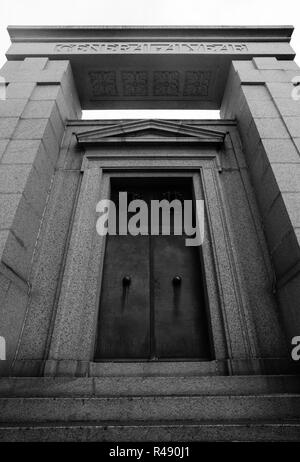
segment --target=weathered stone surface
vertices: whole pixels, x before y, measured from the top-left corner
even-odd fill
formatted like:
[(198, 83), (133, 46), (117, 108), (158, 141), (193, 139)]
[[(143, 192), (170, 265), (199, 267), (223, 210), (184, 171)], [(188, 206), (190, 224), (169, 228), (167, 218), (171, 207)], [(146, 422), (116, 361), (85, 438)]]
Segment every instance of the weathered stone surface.
[(22, 118), (29, 119), (50, 118), (52, 114), (54, 108), (55, 102), (53, 105), (53, 101), (49, 100), (51, 101), (29, 101), (24, 111), (23, 110)]
[(275, 118), (279, 117), (279, 113), (276, 108), (273, 102), (268, 100), (264, 101), (262, 105), (261, 101), (255, 100), (248, 100), (247, 103), (252, 117), (257, 118)]
[[(22, 61), (6, 63), (0, 73), (8, 82), (6, 95), (7, 100), (0, 102), (0, 157), (2, 162), (0, 166), (0, 202), (1, 206), (0, 221), (2, 229), (1, 234), (1, 254), (2, 262), (14, 272), (16, 280), (28, 290), (26, 281), (32, 269), (32, 259), (38, 247), (38, 238), (41, 220), (43, 214), (54, 169), (65, 127), (55, 100), (59, 97), (52, 92), (52, 99), (38, 104), (34, 98), (38, 93), (39, 83), (58, 90), (60, 97), (59, 105), (64, 111), (64, 120), (71, 115), (74, 116), (73, 102), (63, 99), (62, 85), (67, 90), (71, 85), (67, 82), (72, 76), (68, 61), (48, 62), (48, 58), (27, 58)], [(11, 335), (11, 342), (8, 353), (8, 358), (12, 359), (19, 339)], [(6, 313), (9, 313), (11, 298), (8, 302)]]
[[(39, 102), (55, 101), (62, 119), (64, 121), (68, 118), (75, 118), (80, 117), (81, 111), (80, 104), (76, 96), (74, 84), (65, 83), (62, 86), (58, 85), (37, 85), (31, 96), (31, 101), (41, 101)], [(72, 105), (71, 114), (70, 111), (70, 103)]]
[(282, 195), (282, 198), (284, 202), (287, 211), (292, 223), (293, 223), (293, 226), (298, 227), (300, 228), (300, 192), (290, 193), (285, 193), (285, 191)]
[(5, 275), (1, 274), (0, 275), (0, 306), (3, 306), (5, 302), (7, 292), (11, 283), (11, 282)]
[(0, 140), (0, 162), (3, 155), (8, 144), (9, 140), (1, 139)]
[[(13, 76), (12, 80), (17, 82), (7, 85), (9, 99), (3, 102), (1, 114), (7, 118), (0, 118), (0, 134), (3, 138), (1, 142), (2, 151), (2, 164), (0, 168), (0, 190), (4, 195), (0, 195), (1, 209), (1, 226), (6, 229), (1, 233), (1, 249), (2, 261), (25, 281), (28, 277), (31, 270), (31, 261), (34, 254), (40, 223), (40, 218), (43, 213), (53, 170), (64, 129), (55, 101), (51, 101), (52, 109), (49, 105), (47, 110), (44, 106), (39, 114), (36, 113), (37, 108), (26, 102), (37, 84), (34, 82), (25, 84), (24, 80), (30, 80), (47, 65), (47, 60), (27, 60), (23, 66), (15, 65), (5, 65), (6, 72)], [(18, 341), (17, 337), (11, 336), (11, 343), (8, 352), (8, 358), (13, 356)], [(57, 71), (62, 72), (67, 67), (65, 63), (59, 65)], [(13, 298), (8, 298), (7, 311)], [(22, 120), (15, 117), (22, 115)], [(11, 143), (7, 140), (13, 136)]]
[(284, 116), (284, 121), (286, 117), (288, 117), (292, 116), (299, 117), (300, 115), (300, 102), (298, 101), (294, 101), (291, 97), (289, 98), (274, 98), (274, 101), (281, 115)]
[(276, 58), (268, 57), (256, 57), (252, 60), (257, 69), (264, 70), (282, 69), (282, 62), (277, 60)]
[(230, 119), (235, 117), (234, 112), (232, 107), (235, 106), (239, 109), (244, 105), (246, 101), (244, 96), (239, 90), (240, 84), (237, 73), (231, 65), (228, 74), (227, 83), (224, 92), (222, 103), (220, 110), (220, 114), (221, 118), (226, 119)]
[(14, 139), (42, 139), (44, 135), (46, 128), (48, 124), (48, 118), (38, 119), (39, 120), (31, 119), (21, 119), (14, 135)]
[(296, 62), (291, 60), (289, 61), (283, 60), (281, 60), (279, 61), (282, 69), (289, 70), (294, 70), (299, 71), (300, 68)]
[(246, 158), (248, 161), (248, 159), (256, 156), (257, 151), (259, 148), (261, 141), (257, 127), (253, 119), (251, 120), (250, 118), (250, 124), (244, 125), (239, 124), (240, 131), (241, 130), (243, 130), (243, 137), (242, 137), (244, 149), (245, 149)]
[(297, 148), (299, 155), (300, 157), (300, 138), (294, 138), (293, 141), (295, 144)]
[[(63, 95), (68, 107), (68, 116), (69, 118), (73, 117), (75, 119), (80, 119), (82, 114), (82, 105), (78, 93), (77, 88), (75, 85), (70, 65), (68, 68), (61, 83), (62, 91)], [(58, 97), (58, 104), (60, 100)]]
[(52, 126), (58, 140), (61, 140), (64, 130), (64, 125), (59, 113), (56, 103), (50, 100), (51, 101), (29, 101), (22, 115), (22, 119), (50, 119)]
[(31, 171), (31, 166), (25, 165), (26, 166), (21, 166), (3, 165), (3, 163), (0, 167), (0, 193), (23, 193), (29, 175)]
[[(31, 259), (33, 255), (36, 243), (37, 235), (40, 225), (40, 218), (22, 195), (21, 199), (17, 194), (0, 195), (1, 212), (0, 216), (1, 224), (1, 228), (11, 231), (2, 235), (7, 238), (7, 243), (3, 242), (2, 254), (2, 258), (5, 264), (9, 264), (16, 274), (28, 275), (31, 268)], [(13, 250), (13, 255), (9, 256), (9, 249)], [(21, 261), (21, 267), (16, 266)]]
[(288, 233), (292, 232), (292, 224), (285, 204), (283, 200), (281, 195), (278, 195), (272, 204), (270, 208), (265, 214), (264, 219), (264, 223), (265, 229), (269, 237), (269, 244), (271, 252), (276, 248)]
[(262, 76), (265, 82), (271, 82), (269, 83), (278, 82), (282, 83), (287, 82), (291, 82), (292, 77), (296, 74), (292, 70), (292, 75), (288, 72), (290, 71), (280, 70), (264, 70), (262, 71), (261, 72)]
[[(246, 318), (248, 335), (252, 337), (253, 347), (257, 349), (256, 355), (260, 355), (268, 357), (277, 356), (288, 356), (283, 329), (280, 325), (275, 298), (271, 295), (272, 280), (264, 263), (262, 248), (264, 244), (262, 236), (257, 229), (258, 223), (254, 221), (255, 203), (250, 207), (246, 205), (252, 200), (250, 184), (245, 192), (242, 183), (241, 173), (231, 171), (222, 173), (221, 180), (226, 197), (230, 198), (226, 205), (228, 215), (230, 219), (229, 235), (234, 242), (238, 261), (237, 279), (240, 290), (248, 302), (244, 302), (243, 311)], [(236, 191), (241, 191), (237, 195)]]
[(62, 140), (58, 140), (54, 131), (54, 130), (50, 120), (48, 124), (47, 124), (45, 132), (42, 141), (48, 157), (52, 160), (51, 161), (54, 165), (56, 164), (59, 152), (59, 148), (61, 141)]
[(9, 229), (13, 222), (16, 211), (21, 198), (21, 194), (17, 194), (10, 194), (0, 195), (0, 228), (3, 229)]
[[(295, 332), (295, 327), (291, 328), (289, 316), (294, 319), (295, 323), (299, 326), (299, 318), (295, 317), (299, 304), (295, 291), (289, 294), (281, 287), (284, 281), (297, 277), (297, 266), (300, 260), (300, 251), (297, 231), (299, 226), (298, 207), (293, 202), (299, 200), (298, 193), (300, 185), (299, 156), (299, 126), (297, 102), (293, 101), (292, 94), (294, 87), (290, 79), (297, 74), (298, 67), (294, 64), (281, 63), (269, 58), (254, 58), (253, 62), (260, 71), (265, 81), (265, 85), (257, 85), (257, 79), (248, 65), (248, 78), (252, 72), (253, 82), (240, 87), (236, 83), (236, 78), (232, 72), (229, 77), (224, 100), (224, 108), (220, 111), (228, 117), (237, 117), (249, 168), (251, 172), (252, 180), (262, 215), (265, 232), (277, 279), (279, 285), (280, 301), (281, 306), (279, 316), (286, 332)], [(245, 73), (245, 64), (239, 67), (238, 63), (232, 63), (241, 82)], [(234, 103), (241, 100), (241, 94), (245, 99), (243, 105)]]
[(43, 178), (40, 177), (36, 169), (31, 164), (21, 165), (10, 165), (2, 164), (0, 167), (0, 193), (22, 193), (33, 207), (38, 215), (42, 216), (49, 184), (43, 184)]
[(81, 377), (17, 377), (1, 377), (0, 382), (0, 397), (43, 397), (48, 398), (53, 397), (75, 397), (142, 396), (149, 394), (155, 396), (164, 394), (166, 396), (179, 395), (183, 396), (192, 395), (203, 396), (207, 395), (220, 396), (227, 394), (234, 396), (244, 396), (256, 394), (263, 395), (270, 393), (298, 393), (300, 379), (297, 375), (283, 376), (263, 376), (259, 375), (245, 376), (176, 376), (176, 381), (174, 376), (155, 375), (133, 376), (123, 375), (125, 376)]
[(283, 192), (294, 191), (300, 191), (300, 163), (289, 165), (291, 164), (274, 164), (272, 167), (275, 176), (280, 190)]
[(20, 99), (24, 98), (27, 101), (30, 96), (34, 90), (34, 89), (36, 85), (35, 83), (25, 83), (21, 82), (23, 83), (11, 83), (7, 85), (6, 90), (6, 96), (9, 100), (10, 98), (15, 99)]
[[(102, 172), (95, 167), (87, 171), (84, 183), (82, 185), (72, 229), (66, 262), (65, 271), (58, 305), (49, 357), (51, 359), (73, 359), (88, 360), (91, 346), (90, 341), (95, 320), (95, 307), (94, 303), (95, 291), (91, 291), (90, 285), (94, 287), (96, 283), (95, 276), (90, 278), (91, 267), (95, 268), (99, 263), (98, 255), (104, 253), (103, 242), (103, 237), (97, 234), (95, 228), (95, 209), (102, 187), (101, 180)], [(92, 304), (89, 300), (89, 292), (92, 299)], [(86, 308), (83, 312), (82, 308), (83, 304)], [(93, 258), (93, 267), (91, 260)]]
[(260, 84), (264, 84), (265, 80), (265, 79), (261, 72), (257, 70), (250, 70), (240, 69), (238, 73), (239, 78), (241, 84), (246, 84), (251, 83), (251, 84), (255, 83)]
[(275, 139), (277, 138), (282, 139), (286, 138), (289, 139), (289, 135), (287, 130), (284, 124), (280, 118), (268, 118), (264, 119), (254, 118), (254, 122), (261, 138), (268, 138)]
[(50, 425), (38, 426), (4, 426), (1, 431), (0, 437), (3, 442), (110, 442), (125, 442), (132, 443), (132, 441), (144, 443), (145, 441), (158, 443), (164, 441), (178, 443), (178, 441), (195, 442), (230, 442), (234, 441), (261, 442), (267, 441), (278, 442), (297, 442), (299, 438), (300, 426), (296, 423), (255, 423), (227, 424), (212, 423), (208, 425), (195, 423), (194, 424), (182, 423), (178, 425), (174, 424), (160, 424), (150, 425), (146, 424), (136, 425), (102, 424), (94, 425), (68, 425), (60, 424), (58, 428)]
[(12, 164), (33, 164), (36, 158), (38, 152), (41, 147), (41, 140), (10, 140), (9, 144), (3, 157), (3, 163)]
[(271, 99), (270, 95), (264, 85), (259, 85), (261, 86), (255, 85), (243, 85), (242, 87), (242, 91), (245, 96), (247, 101), (252, 101), (250, 100), (259, 101), (270, 101)]
[(31, 101), (39, 101), (56, 100), (61, 90), (59, 84), (55, 85), (49, 85), (43, 84), (45, 85), (36, 85), (30, 97)]
[(46, 58), (25, 58), (25, 61), (14, 62), (9, 65), (4, 65), (1, 70), (1, 73), (7, 82), (12, 83), (22, 82), (29, 83), (61, 83), (63, 77), (69, 65), (69, 61), (50, 61)]
[(279, 292), (279, 296), (281, 300), (289, 314), (289, 315), (285, 317), (285, 323), (288, 334), (290, 339), (298, 335), (298, 327), (300, 319), (300, 315), (299, 310), (296, 304), (295, 305), (295, 300), (299, 300), (300, 294), (300, 278), (299, 273), (285, 283), (283, 287), (280, 287)]
[(6, 230), (0, 230), (0, 254), (2, 254), (2, 253), (5, 248), (6, 242), (9, 234), (9, 230), (5, 229)]
[(154, 423), (160, 421), (168, 422), (181, 421), (198, 422), (242, 420), (259, 422), (285, 420), (298, 420), (300, 411), (300, 398), (298, 394), (287, 397), (283, 395), (257, 396), (212, 396), (148, 397), (82, 398), (60, 398), (56, 399), (50, 398), (2, 398), (0, 404), (2, 411), (0, 415), (0, 423), (12, 423), (17, 421), (27, 423), (68, 422), (72, 416), (72, 422), (99, 422), (99, 420), (115, 422), (145, 421)]
[(32, 285), (35, 296), (33, 296), (25, 325), (19, 352), (18, 359), (41, 359), (45, 357), (45, 351), (55, 315), (54, 309), (56, 293), (61, 275), (64, 255), (66, 251), (66, 244), (79, 176), (79, 172), (73, 171), (59, 172), (55, 174), (53, 185), (53, 190), (44, 219), (44, 225), (41, 231), (41, 235), (38, 256), (36, 260), (32, 278)]
[(30, 264), (32, 255), (26, 249), (23, 241), (18, 239), (10, 230), (4, 230), (0, 232), (0, 251), (2, 262), (17, 275), (23, 281), (27, 281), (28, 276), (30, 271)]
[(259, 187), (259, 183), (262, 179), (263, 175), (268, 171), (269, 165), (268, 159), (264, 149), (262, 141), (260, 141), (256, 149), (250, 154), (252, 154), (248, 159), (248, 165), (253, 177), (253, 183), (255, 187)]
[(55, 134), (51, 123), (48, 119), (44, 118), (42, 119), (25, 119), (21, 120), (18, 126), (14, 135), (14, 139), (35, 140), (43, 140), (43, 144), (48, 154), (55, 164), (58, 153), (59, 147), (59, 142)]
[(11, 138), (16, 127), (18, 122), (18, 118), (0, 118), (0, 139), (7, 139)]
[(54, 168), (50, 158), (48, 156), (42, 143), (38, 140), (12, 140), (10, 143), (2, 162), (3, 166), (9, 165), (11, 169), (14, 165), (19, 166), (23, 165), (32, 168), (32, 177), (37, 179), (34, 185), (35, 188), (40, 188), (40, 192), (38, 197), (34, 197), (35, 190), (29, 185), (24, 189), (24, 193), (28, 201), (31, 201), (37, 213), (41, 216), (44, 207), (43, 202), (45, 195), (48, 191), (53, 173), (54, 173)]
[(262, 142), (266, 155), (270, 163), (300, 163), (300, 157), (294, 144), (292, 140), (288, 139), (263, 139)]
[(273, 98), (291, 98), (292, 96), (293, 86), (291, 82), (289, 83), (267, 83), (266, 85), (271, 94)]
[[(278, 245), (278, 246), (274, 248), (271, 255), (274, 263), (274, 267), (277, 274), (278, 280), (289, 274), (299, 261), (300, 257), (299, 244), (294, 228), (290, 233), (287, 233)], [(289, 313), (285, 313), (286, 307), (283, 303), (282, 310), (285, 318), (289, 318)], [(294, 298), (294, 302), (296, 305), (297, 300)]]
[[(283, 117), (284, 122), (285, 122), (290, 133), (292, 137), (296, 137), (294, 138), (300, 137), (300, 113), (298, 116), (290, 117)], [(300, 105), (299, 103), (299, 107), (300, 109)]]
[(33, 57), (35, 58), (29, 57), (24, 57), (26, 58), (22, 61), (21, 62), (20, 68), (24, 70), (25, 70), (29, 69), (30, 71), (33, 69), (37, 69), (41, 70), (45, 69), (49, 61), (47, 57)]
[(26, 104), (26, 99), (18, 99), (20, 100), (14, 99), (6, 99), (8, 100), (0, 101), (0, 117), (20, 117), (23, 111)]
[(7, 357), (13, 358), (16, 352), (16, 347), (18, 343), (21, 333), (27, 306), (28, 296), (26, 289), (26, 285), (24, 285), (24, 289), (22, 290), (12, 283), (10, 286), (6, 294), (5, 299), (0, 311), (0, 335), (4, 337), (6, 341)]

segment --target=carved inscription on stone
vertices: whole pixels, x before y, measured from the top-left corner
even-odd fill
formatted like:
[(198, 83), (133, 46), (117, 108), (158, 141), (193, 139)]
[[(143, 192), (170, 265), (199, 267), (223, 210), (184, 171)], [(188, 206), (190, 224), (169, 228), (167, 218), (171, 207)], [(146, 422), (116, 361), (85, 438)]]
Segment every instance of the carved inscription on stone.
[(183, 93), (184, 96), (208, 96), (208, 93), (211, 76), (211, 72), (207, 71), (201, 72), (203, 71), (187, 71), (185, 74), (185, 81)]
[(123, 96), (146, 96), (148, 93), (148, 79), (147, 72), (141, 71), (127, 71), (122, 73)]
[(154, 96), (179, 96), (179, 71), (155, 71), (153, 81), (153, 92)]
[(113, 71), (99, 71), (95, 72), (89, 72), (89, 78), (92, 89), (93, 96), (97, 97), (102, 96), (116, 96), (118, 95), (116, 83), (116, 73)]
[(184, 54), (189, 53), (206, 53), (210, 54), (219, 53), (223, 54), (234, 53), (240, 53), (247, 52), (248, 48), (245, 43), (213, 42), (164, 42), (160, 43), (150, 42), (104, 42), (88, 43), (74, 42), (72, 43), (61, 43), (55, 45), (54, 51), (58, 53), (71, 53), (88, 54), (92, 53), (105, 54), (124, 54), (128, 53), (139, 54), (165, 54), (180, 53)]

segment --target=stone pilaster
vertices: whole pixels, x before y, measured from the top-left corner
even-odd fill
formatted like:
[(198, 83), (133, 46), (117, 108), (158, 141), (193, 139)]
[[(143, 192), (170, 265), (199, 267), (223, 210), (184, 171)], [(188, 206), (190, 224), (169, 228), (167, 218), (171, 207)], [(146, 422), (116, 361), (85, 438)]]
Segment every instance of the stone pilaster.
[(274, 58), (253, 58), (252, 61), (233, 61), (231, 67), (221, 110), (222, 117), (237, 119), (253, 184), (260, 209), (266, 236), (274, 267), (274, 286), (280, 302), (288, 340), (300, 332), (300, 312), (299, 308), (300, 292), (300, 133), (300, 101), (295, 99), (296, 88), (293, 81), (296, 76), (300, 79), (300, 68), (292, 61), (280, 61)]
[(66, 118), (79, 118), (81, 110), (73, 80), (71, 68), (69, 61), (52, 61), (47, 58), (26, 58), (21, 61), (8, 61), (3, 67), (0, 74), (6, 81), (6, 99), (0, 102), (0, 334), (6, 341), (8, 362), (14, 360), (26, 313), (26, 308), (31, 294), (31, 274), (41, 225), (59, 150), (64, 133)]

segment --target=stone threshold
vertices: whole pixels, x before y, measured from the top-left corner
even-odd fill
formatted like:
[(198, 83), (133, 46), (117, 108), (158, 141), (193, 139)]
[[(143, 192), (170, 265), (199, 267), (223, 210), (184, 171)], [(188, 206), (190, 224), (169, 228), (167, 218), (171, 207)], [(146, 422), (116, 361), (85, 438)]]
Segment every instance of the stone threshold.
[(172, 376), (164, 377), (160, 376), (128, 377), (123, 376), (89, 377), (16, 377), (0, 378), (0, 398), (19, 397), (39, 398), (64, 397), (104, 397), (145, 396), (238, 396), (278, 394), (298, 394), (300, 389), (300, 375), (294, 375), (268, 376), (252, 375), (250, 376), (208, 376), (204, 377), (186, 376)]

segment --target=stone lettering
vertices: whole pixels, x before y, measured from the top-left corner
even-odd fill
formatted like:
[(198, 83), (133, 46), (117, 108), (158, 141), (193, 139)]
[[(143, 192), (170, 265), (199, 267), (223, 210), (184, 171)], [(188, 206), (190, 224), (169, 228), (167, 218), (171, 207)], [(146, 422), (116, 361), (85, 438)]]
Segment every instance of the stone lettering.
[(76, 53), (83, 54), (87, 53), (108, 54), (136, 53), (157, 54), (188, 53), (207, 53), (209, 54), (220, 53), (224, 54), (229, 53), (239, 53), (246, 52), (248, 49), (246, 44), (242, 43), (219, 43), (197, 42), (163, 42), (159, 43), (151, 42), (99, 42), (97, 43), (64, 43), (55, 45), (55, 52), (60, 53)]

